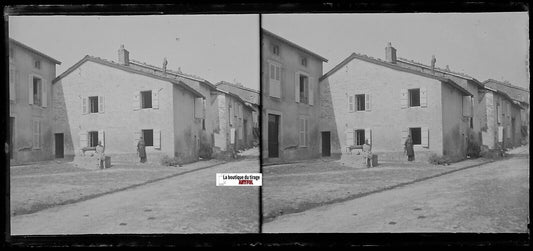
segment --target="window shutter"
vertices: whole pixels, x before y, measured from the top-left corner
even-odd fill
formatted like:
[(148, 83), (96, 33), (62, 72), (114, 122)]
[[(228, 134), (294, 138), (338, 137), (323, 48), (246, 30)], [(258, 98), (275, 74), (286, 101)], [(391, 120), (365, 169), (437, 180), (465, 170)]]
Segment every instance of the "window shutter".
[(16, 97), (16, 90), (15, 92), (16, 84), (16, 80), (17, 76), (15, 66), (12, 64), (10, 64), (9, 70), (9, 80), (10, 100), (15, 101)]
[(156, 90), (152, 90), (151, 95), (152, 93), (152, 108), (155, 109), (159, 109), (159, 92)]
[(423, 107), (427, 107), (427, 88), (425, 87), (421, 87), (420, 90), (420, 106)]
[(366, 94), (365, 97), (365, 109), (366, 111), (370, 111), (371, 109), (371, 96), (370, 94)]
[(231, 103), (230, 101), (229, 113), (230, 119), (230, 124), (233, 125), (234, 123), (234, 108), (232, 104)]
[(300, 101), (300, 75), (301, 74), (297, 73), (295, 75), (295, 100), (298, 104)]
[(203, 98), (195, 98), (195, 118), (203, 118)]
[(99, 96), (98, 98), (99, 110), (98, 108), (99, 113), (104, 113), (104, 106), (105, 108), (104, 100), (104, 96)]
[(98, 133), (98, 139), (102, 144), (102, 146), (105, 146), (105, 137), (104, 132), (103, 130), (99, 130)]
[(305, 127), (304, 133), (305, 145), (307, 146), (309, 145), (308, 142), (309, 144), (308, 140), (309, 142), (308, 133), (308, 120), (306, 119), (304, 119), (304, 123)]
[(302, 118), (300, 118), (299, 121), (299, 145), (301, 146), (305, 146), (305, 132), (304, 134), (305, 126), (305, 120)]
[(503, 126), (498, 126), (498, 142), (503, 142)]
[(158, 129), (154, 130), (153, 131), (153, 145), (155, 149), (161, 149), (161, 131)]
[(230, 128), (230, 143), (233, 144), (235, 143), (235, 128), (231, 127), (233, 128)]
[(345, 132), (346, 136), (346, 147), (348, 147), (354, 145), (355, 140), (354, 137), (354, 130), (352, 129), (350, 129)]
[(140, 92), (134, 92), (133, 97), (133, 109), (135, 110), (139, 110), (140, 108)]
[(134, 134), (134, 146), (136, 147), (142, 134), (142, 131), (135, 131)]
[(429, 131), (427, 127), (422, 127), (421, 130), (422, 135), (421, 136), (421, 145), (424, 147), (429, 147)]
[(353, 112), (354, 110), (354, 95), (349, 95), (349, 112)]
[(82, 114), (87, 114), (88, 112), (88, 97), (82, 97)]
[(46, 80), (42, 79), (41, 84), (41, 88), (42, 92), (41, 93), (42, 107), (47, 107), (48, 95), (47, 96), (48, 90), (48, 84)]
[(496, 111), (497, 115), (497, 122), (500, 123), (502, 122), (501, 117), (501, 112), (502, 114), (501, 107), (500, 105), (495, 106), (497, 107)]
[(372, 144), (372, 136), (371, 129), (367, 128), (365, 130), (365, 140), (368, 140), (368, 143), (371, 144)]
[(470, 96), (463, 96), (463, 116), (471, 117), (472, 115), (472, 97)]
[(202, 99), (202, 107), (204, 118), (206, 117), (206, 99), (204, 99), (206, 98)]
[(34, 104), (33, 95), (34, 90), (33, 89), (33, 77), (31, 74), (29, 77), (29, 104)]
[(88, 146), (88, 133), (86, 132), (80, 132), (79, 135), (79, 147), (80, 149)]
[(400, 101), (401, 107), (402, 109), (407, 108), (408, 94), (408, 90), (402, 88), (401, 91), (401, 97)]
[(401, 134), (401, 142), (402, 150), (405, 144), (405, 142), (407, 139), (408, 133), (409, 135), (408, 129), (402, 129)]
[(314, 105), (314, 96), (315, 90), (314, 79), (310, 77), (308, 77), (308, 89), (309, 105)]

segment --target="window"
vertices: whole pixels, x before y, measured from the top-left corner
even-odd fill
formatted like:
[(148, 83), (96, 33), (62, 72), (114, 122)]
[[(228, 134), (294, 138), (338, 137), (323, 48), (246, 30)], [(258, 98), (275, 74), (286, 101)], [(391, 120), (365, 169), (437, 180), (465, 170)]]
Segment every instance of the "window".
[(92, 131), (88, 132), (88, 147), (96, 147), (98, 144), (99, 139), (98, 136), (98, 131)]
[(300, 75), (299, 78), (299, 99), (300, 103), (308, 104), (309, 102), (309, 84), (308, 77), (304, 75)]
[(278, 55), (279, 57), (280, 52), (279, 45), (272, 45), (272, 52), (274, 55)]
[(470, 117), (470, 128), (473, 129), (473, 117)]
[(153, 137), (154, 133), (152, 129), (148, 129), (146, 130), (142, 130), (142, 133), (145, 143), (146, 146), (154, 146), (154, 142)]
[(142, 91), (141, 94), (141, 109), (152, 108), (152, 91)]
[(37, 59), (34, 59), (34, 68), (39, 69), (41, 69), (41, 61)]
[(355, 140), (356, 146), (361, 146), (365, 144), (365, 130), (361, 129), (357, 130), (355, 130)]
[(422, 132), (421, 128), (409, 128), (409, 132), (411, 136), (413, 143), (413, 145), (421, 145), (422, 143)]
[(408, 90), (409, 100), (409, 107), (419, 107), (420, 105), (420, 89), (410, 89)]
[(281, 65), (273, 63), (269, 63), (269, 95), (272, 97), (280, 98), (281, 96)]
[(41, 137), (41, 124), (39, 120), (34, 120), (33, 123), (33, 149), (40, 149), (41, 143), (40, 141)]
[(99, 110), (97, 109), (99, 108), (98, 101), (98, 97), (96, 96), (91, 96), (93, 97), (89, 97), (89, 112), (92, 113), (98, 113)]
[(202, 119), (202, 128), (205, 132), (206, 128), (205, 123), (205, 119)]
[(365, 109), (365, 95), (363, 94), (358, 94), (360, 95), (355, 95), (356, 105), (356, 111), (364, 111)]
[(300, 64), (301, 62), (301, 65), (306, 67), (307, 65), (307, 58), (305, 57), (301, 57)]
[(308, 146), (308, 136), (307, 138), (308, 130), (308, 120), (305, 118), (300, 118), (300, 122), (299, 139), (299, 144), (301, 147), (305, 147)]
[(42, 81), (41, 79), (37, 77), (33, 77), (33, 104), (40, 106), (42, 105)]

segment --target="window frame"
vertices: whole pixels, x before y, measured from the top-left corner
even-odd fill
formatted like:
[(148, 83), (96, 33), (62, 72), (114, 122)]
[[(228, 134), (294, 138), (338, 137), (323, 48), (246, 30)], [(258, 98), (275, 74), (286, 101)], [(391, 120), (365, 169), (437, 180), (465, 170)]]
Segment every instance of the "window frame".
[[(411, 138), (413, 142), (413, 146), (422, 146), (422, 127), (409, 127), (409, 131), (408, 132), (410, 136), (411, 134)], [(415, 138), (414, 131), (418, 131), (418, 138)], [(420, 141), (418, 143), (414, 140), (417, 139)]]
[(279, 44), (272, 43), (271, 45), (272, 47), (272, 54), (278, 56), (280, 56), (280, 48)]
[[(88, 103), (88, 112), (89, 114), (94, 113), (99, 113), (99, 97), (97, 96), (89, 96), (87, 97)], [(94, 103), (94, 108), (93, 106)]]
[[(282, 65), (281, 63), (269, 60), (268, 63), (268, 73), (269, 93), (269, 97), (281, 99), (282, 95), (281, 81), (282, 75)], [(279, 97), (277, 96), (273, 96), (273, 91), (272, 93), (273, 85), (277, 85)]]
[[(152, 97), (153, 95), (152, 90), (149, 90), (145, 91), (140, 91), (140, 100), (141, 104), (140, 105), (140, 109), (152, 109), (153, 107), (153, 102)], [(148, 102), (146, 102), (145, 98), (148, 99), (149, 99), (149, 108), (147, 105)]]
[(299, 147), (308, 147), (309, 145), (309, 120), (307, 117), (301, 116), (300, 116), (298, 120), (299, 126), (298, 125), (299, 130), (298, 139), (299, 139), (298, 144), (299, 142)]
[[(409, 108), (414, 107), (421, 107), (421, 89), (419, 88), (411, 88), (413, 89), (408, 89), (408, 106)], [(414, 91), (418, 92), (418, 98), (417, 100), (418, 104), (414, 106), (412, 101), (414, 100), (412, 96), (412, 92), (416, 92)]]
[[(33, 105), (41, 107), (43, 106), (43, 82), (44, 82), (42, 77), (36, 75), (32, 75), (32, 79), (33, 91), (32, 96), (33, 94)], [(35, 81), (36, 79), (40, 81), (37, 83), (38, 89), (37, 87), (38, 90), (36, 90), (36, 83)]]
[[(362, 147), (365, 143), (365, 129), (355, 129), (354, 132), (354, 146), (358, 147)], [(361, 134), (362, 137), (361, 138), (359, 134)], [(362, 144), (359, 144), (360, 143)]]
[[(154, 145), (154, 129), (142, 129), (141, 131), (141, 135), (142, 135), (145, 142), (145, 146), (148, 147), (153, 147)], [(151, 146), (149, 143), (148, 138), (151, 139)], [(149, 137), (145, 136), (148, 135), (149, 135)]]
[[(99, 137), (98, 131), (88, 131), (87, 134), (87, 146), (90, 147), (96, 147), (98, 145)], [(93, 146), (93, 140), (95, 144)]]
[(304, 67), (307, 67), (308, 66), (308, 62), (307, 57), (303, 56), (301, 56), (300, 59), (300, 65)]
[[(354, 111), (366, 111), (366, 94), (362, 93), (360, 94), (355, 94), (354, 97)], [(360, 102), (362, 105), (362, 109), (360, 109)]]
[(41, 70), (42, 68), (42, 63), (40, 59), (36, 58), (34, 58), (33, 61), (33, 68)]
[[(298, 72), (299, 78), (298, 76), (299, 92), (299, 103), (307, 104), (311, 103), (309, 101), (310, 92), (309, 83), (309, 76), (300, 72), (299, 74)], [(302, 83), (302, 79), (307, 80), (303, 82)], [(304, 87), (303, 89), (302, 91), (302, 87)]]

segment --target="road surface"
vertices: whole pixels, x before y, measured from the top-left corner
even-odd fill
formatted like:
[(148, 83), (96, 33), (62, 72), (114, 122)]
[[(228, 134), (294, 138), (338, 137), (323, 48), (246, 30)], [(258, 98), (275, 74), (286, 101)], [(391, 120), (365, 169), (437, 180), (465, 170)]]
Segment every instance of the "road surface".
[(263, 225), (263, 232), (268, 233), (301, 232), (359, 233), (364, 232), (454, 232), (498, 233), (527, 233), (529, 220), (529, 153), (515, 156), (510, 159), (494, 162), (445, 175), (398, 188), (370, 195), (349, 201), (325, 206), (294, 214), (285, 215)]
[(178, 176), (142, 186), (77, 203), (53, 208), (30, 214), (11, 217), (11, 235), (99, 234), (143, 233), (257, 233), (259, 229), (259, 187), (216, 187), (216, 173), (259, 173), (259, 162), (257, 157), (228, 163), (210, 168)]

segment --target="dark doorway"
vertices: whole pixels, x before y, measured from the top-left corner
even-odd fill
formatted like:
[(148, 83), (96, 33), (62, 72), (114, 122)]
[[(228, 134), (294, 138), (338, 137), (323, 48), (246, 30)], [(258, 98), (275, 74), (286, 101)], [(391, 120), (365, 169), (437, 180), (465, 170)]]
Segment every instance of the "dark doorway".
[(327, 157), (331, 156), (330, 133), (329, 131), (323, 131), (325, 132), (321, 132), (322, 144), (322, 155), (323, 157)]
[(13, 159), (14, 157), (13, 151), (14, 147), (14, 141), (15, 143), (14, 136), (14, 127), (15, 119), (14, 117), (10, 117), (10, 136), (9, 153), (10, 159)]
[(64, 158), (64, 137), (63, 133), (56, 133), (55, 136), (55, 157), (58, 158)]
[(271, 158), (275, 158), (279, 157), (279, 123), (280, 117), (279, 115), (269, 114), (268, 117), (268, 157)]
[(243, 144), (245, 147), (249, 147), (247, 134), (248, 132), (247, 127), (248, 121), (244, 119), (243, 122)]

